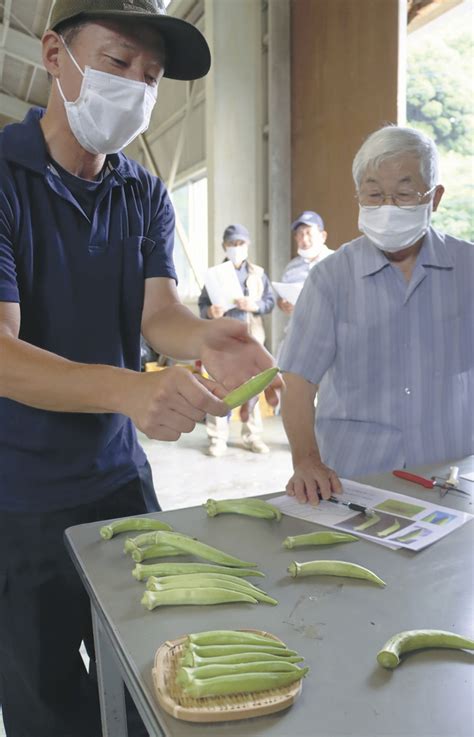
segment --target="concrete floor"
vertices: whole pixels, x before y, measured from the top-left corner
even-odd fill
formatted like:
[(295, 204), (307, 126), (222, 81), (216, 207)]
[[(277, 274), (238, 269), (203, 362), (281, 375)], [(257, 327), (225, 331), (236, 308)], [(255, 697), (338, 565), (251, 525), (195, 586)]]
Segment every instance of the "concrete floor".
[[(204, 455), (208, 444), (205, 426), (200, 423), (191, 434), (182, 436), (176, 443), (153, 441), (141, 435), (140, 439), (152, 467), (155, 486), (162, 509), (166, 510), (203, 504), (210, 497), (218, 499), (246, 496), (254, 496), (283, 490), (291, 473), (291, 459), (280, 417), (265, 418), (263, 439), (270, 448), (270, 453), (263, 455), (254, 454), (244, 449), (240, 440), (240, 422), (231, 422), (229, 447), (226, 455), (218, 459)], [(6, 737), (1, 716), (0, 707), (0, 737)]]

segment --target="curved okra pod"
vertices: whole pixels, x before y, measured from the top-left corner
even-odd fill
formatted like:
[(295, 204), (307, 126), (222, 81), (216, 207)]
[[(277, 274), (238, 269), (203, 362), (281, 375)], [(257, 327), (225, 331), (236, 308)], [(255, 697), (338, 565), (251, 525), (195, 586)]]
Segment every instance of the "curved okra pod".
[(213, 517), (223, 513), (232, 513), (261, 518), (281, 520), (281, 511), (276, 507), (263, 500), (251, 498), (241, 498), (235, 499), (220, 500), (208, 499), (204, 505), (207, 511), (208, 516)]
[(283, 542), (283, 546), (288, 549), (291, 549), (307, 545), (326, 545), (350, 542), (357, 541), (359, 538), (351, 534), (331, 531), (323, 531), (319, 532), (316, 532), (287, 537)]
[(131, 574), (138, 580), (144, 580), (151, 576), (164, 576), (197, 573), (223, 573), (241, 578), (246, 577), (265, 577), (264, 573), (255, 569), (249, 568), (239, 568), (202, 563), (174, 562), (162, 562), (164, 563), (146, 564), (137, 563)]
[(389, 669), (394, 669), (400, 664), (400, 656), (408, 652), (425, 648), (441, 648), (474, 650), (474, 640), (448, 631), (428, 629), (421, 629), (419, 630), (413, 630), (403, 631), (392, 636), (384, 645), (377, 655), (377, 660), (380, 665)]
[(158, 606), (171, 605), (213, 605), (223, 603), (232, 603), (237, 602), (257, 604), (257, 599), (245, 593), (215, 587), (199, 589), (192, 588), (180, 589), (171, 589), (159, 591), (152, 591), (146, 590), (142, 598), (141, 602), (147, 609), (151, 610)]
[(244, 383), (226, 395), (223, 400), (231, 410), (243, 404), (259, 394), (275, 379), (279, 371), (277, 367), (272, 367), (254, 376)]
[(157, 541), (160, 543), (165, 543), (177, 548), (183, 550), (192, 555), (206, 559), (218, 564), (242, 568), (252, 568), (258, 565), (255, 563), (247, 562), (240, 559), (190, 537), (176, 532), (162, 531), (157, 534)]
[(287, 686), (304, 677), (310, 668), (297, 668), (297, 672), (270, 673), (266, 672), (255, 673), (239, 674), (202, 679), (194, 679), (183, 689), (186, 694), (194, 698), (201, 698), (209, 696), (214, 696), (261, 691)]
[(200, 646), (207, 645), (235, 644), (266, 645), (277, 646), (281, 648), (287, 648), (282, 641), (253, 632), (238, 630), (214, 630), (196, 633), (192, 633), (187, 636), (187, 642)]
[(308, 576), (315, 575), (329, 575), (363, 579), (371, 581), (381, 586), (386, 586), (385, 582), (374, 573), (368, 569), (356, 564), (344, 561), (328, 560), (320, 560), (301, 563), (293, 561), (288, 568), (288, 571), (292, 577)]
[(153, 518), (144, 518), (132, 517), (130, 518), (124, 518), (113, 521), (105, 525), (100, 528), (100, 536), (105, 540), (109, 540), (116, 534), (123, 532), (144, 530), (167, 531), (172, 530), (172, 527), (168, 524)]

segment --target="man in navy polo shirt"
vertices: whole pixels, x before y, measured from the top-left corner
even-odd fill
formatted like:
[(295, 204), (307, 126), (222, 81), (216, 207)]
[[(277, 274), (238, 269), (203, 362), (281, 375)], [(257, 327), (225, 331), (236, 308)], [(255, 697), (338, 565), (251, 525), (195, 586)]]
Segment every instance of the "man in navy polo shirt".
[[(195, 79), (206, 75), (210, 65), (209, 48), (198, 30), (183, 21), (166, 16), (159, 0), (139, 0), (122, 4), (112, 0), (57, 0), (49, 29), (43, 38), (43, 61), (52, 81), (47, 110), (32, 109), (22, 123), (9, 126), (0, 135), (0, 687), (7, 737), (97, 737), (101, 734), (96, 685), (79, 655), (80, 641), (92, 641), (88, 601), (62, 543), (63, 532), (69, 525), (158, 510), (149, 467), (135, 433), (134, 425), (154, 439), (175, 440), (208, 413), (224, 417), (228, 407), (217, 397), (273, 363), (271, 357), (247, 332), (245, 324), (232, 320), (206, 321), (197, 319), (178, 301), (173, 256), (174, 211), (163, 184), (119, 151), (148, 126), (160, 78)], [(152, 374), (140, 374), (140, 331), (155, 350), (178, 359), (200, 358), (216, 381), (205, 382), (176, 367)]]

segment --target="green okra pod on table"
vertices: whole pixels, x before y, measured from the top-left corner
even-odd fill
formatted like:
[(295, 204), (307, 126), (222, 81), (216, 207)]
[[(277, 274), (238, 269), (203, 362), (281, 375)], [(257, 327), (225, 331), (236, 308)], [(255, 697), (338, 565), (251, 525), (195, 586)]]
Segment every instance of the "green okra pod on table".
[(245, 645), (266, 645), (277, 646), (285, 650), (285, 644), (279, 640), (256, 633), (242, 630), (213, 630), (196, 633), (192, 633), (187, 636), (187, 642), (198, 646), (209, 645), (226, 645), (230, 644)]
[(293, 561), (288, 568), (288, 571), (292, 577), (297, 577), (317, 575), (327, 575), (347, 577), (367, 580), (375, 583), (381, 586), (386, 586), (385, 582), (370, 570), (357, 564), (351, 563), (346, 561), (326, 560), (319, 560), (300, 563)]
[(208, 516), (213, 517), (221, 514), (232, 513), (266, 519), (275, 519), (280, 522), (282, 516), (280, 510), (266, 501), (252, 498), (241, 498), (237, 499), (218, 500), (208, 499), (204, 505), (206, 509)]
[(299, 672), (299, 666), (286, 660), (281, 659), (279, 660), (244, 662), (231, 664), (211, 664), (192, 667), (183, 666), (178, 669), (176, 680), (178, 684), (185, 685), (195, 679), (203, 679), (223, 676), (245, 674), (258, 672), (262, 673), (281, 672)]
[(392, 636), (384, 645), (377, 655), (377, 660), (380, 665), (389, 669), (394, 669), (399, 665), (401, 656), (409, 652), (426, 648), (437, 648), (460, 649), (474, 650), (474, 640), (448, 631), (428, 629), (421, 629), (403, 631)]
[(301, 547), (307, 545), (326, 545), (335, 544), (358, 541), (359, 538), (351, 534), (332, 531), (322, 531), (296, 535), (298, 536), (288, 536), (283, 542), (283, 546), (288, 549), (292, 549), (297, 547)]
[(299, 680), (305, 676), (309, 669), (306, 667), (289, 672), (271, 673), (266, 672), (239, 674), (202, 679), (194, 679), (187, 685), (183, 689), (186, 694), (194, 698), (201, 698), (212, 696), (227, 695), (237, 693), (248, 693), (267, 690), (287, 686)]
[(212, 605), (224, 603), (245, 603), (258, 604), (257, 599), (243, 592), (219, 588), (218, 587), (197, 589), (193, 588), (171, 589), (159, 591), (152, 591), (146, 590), (142, 598), (141, 602), (147, 609), (151, 610), (159, 606), (180, 605)]
[(248, 662), (248, 663), (260, 661), (270, 661), (281, 662), (283, 659), (285, 662), (298, 663), (303, 661), (304, 657), (299, 655), (282, 657), (282, 655), (275, 655), (274, 653), (260, 652), (247, 652), (216, 656), (203, 656), (198, 655), (193, 651), (186, 651), (183, 655), (183, 661), (185, 658), (187, 666), (195, 667), (208, 664), (230, 664)]
[(195, 574), (191, 576), (181, 576), (173, 577), (173, 581), (167, 580), (165, 576), (160, 583), (156, 577), (149, 577), (146, 588), (151, 591), (162, 591), (181, 588), (182, 589), (197, 588), (195, 589), (218, 588), (245, 593), (261, 602), (276, 605), (278, 602), (260, 589), (249, 584), (245, 580), (230, 576), (224, 578), (219, 576), (208, 579), (207, 574)]
[(153, 558), (181, 556), (186, 554), (186, 552), (165, 544), (160, 544), (156, 545), (152, 545), (141, 547), (128, 545), (128, 550), (133, 560), (138, 563)]
[[(286, 646), (282, 648), (277, 645), (255, 644), (241, 644), (207, 645), (197, 645), (190, 643), (186, 649), (184, 656), (185, 660), (188, 654), (202, 658), (213, 658), (228, 655), (233, 655), (237, 654), (241, 655), (249, 653), (264, 653), (283, 658), (293, 657), (299, 655), (296, 651), (288, 649)], [(192, 658), (188, 658), (184, 664), (186, 665), (191, 664)]]
[(171, 531), (172, 527), (168, 524), (159, 520), (152, 518), (144, 518), (133, 517), (129, 518), (123, 518), (115, 520), (101, 527), (99, 532), (102, 539), (107, 540), (111, 539), (116, 534), (123, 532), (146, 530), (151, 531)]
[(264, 573), (253, 568), (239, 568), (227, 566), (202, 563), (174, 562), (162, 562), (153, 564), (145, 564), (137, 563), (131, 574), (138, 580), (144, 580), (151, 576), (155, 576), (159, 577), (164, 576), (197, 573), (223, 573), (240, 578), (249, 577), (265, 577)]
[(174, 532), (162, 531), (157, 534), (157, 542), (164, 543), (185, 551), (191, 555), (203, 558), (215, 563), (232, 567), (247, 568), (253, 568), (258, 564), (245, 561), (190, 537), (179, 533)]

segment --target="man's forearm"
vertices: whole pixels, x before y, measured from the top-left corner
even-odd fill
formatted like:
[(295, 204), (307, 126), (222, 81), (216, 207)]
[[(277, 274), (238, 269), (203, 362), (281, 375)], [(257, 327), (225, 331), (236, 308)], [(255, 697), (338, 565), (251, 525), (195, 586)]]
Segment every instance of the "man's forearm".
[(158, 353), (177, 359), (195, 359), (200, 357), (204, 334), (208, 327), (209, 322), (197, 317), (185, 306), (179, 303), (173, 303), (162, 308), (156, 313), (150, 316), (142, 323), (142, 332), (145, 339), (153, 348)]
[(290, 445), (294, 466), (304, 458), (312, 457), (320, 461), (320, 456), (314, 429), (315, 412), (314, 407), (314, 402), (317, 390), (317, 386), (307, 381), (299, 375), (292, 373), (284, 373), (283, 377), (285, 384), (285, 388), (282, 394), (282, 418), (284, 426)]
[(136, 381), (136, 372), (104, 365), (93, 365), (77, 363), (68, 360), (8, 335), (0, 335), (0, 397), (11, 399), (39, 409), (63, 412), (121, 412), (123, 401), (132, 382)]

